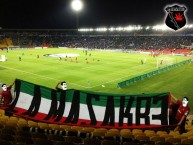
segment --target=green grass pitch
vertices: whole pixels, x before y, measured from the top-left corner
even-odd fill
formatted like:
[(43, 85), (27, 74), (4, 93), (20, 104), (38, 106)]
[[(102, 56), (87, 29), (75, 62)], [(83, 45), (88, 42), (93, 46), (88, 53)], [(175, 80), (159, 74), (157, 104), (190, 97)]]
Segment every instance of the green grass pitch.
[[(145, 73), (147, 73), (157, 69), (157, 59), (166, 57), (171, 58), (175, 64), (176, 63), (190, 58), (187, 57), (177, 56), (171, 56), (161, 55), (155, 58), (152, 57), (146, 54), (135, 54), (115, 52), (88, 51), (87, 56), (83, 50), (67, 49), (50, 48), (46, 49), (31, 49), (13, 50), (5, 51), (0, 51), (0, 55), (6, 55), (8, 61), (4, 62), (0, 62), (0, 82), (8, 84), (12, 82), (16, 78), (51, 88), (55, 88), (56, 84), (60, 81), (66, 81), (69, 90), (71, 88), (76, 89), (118, 94), (132, 94), (151, 93), (170, 92), (180, 99), (185, 96), (189, 96), (189, 104), (193, 113), (193, 64), (191, 63), (162, 73), (135, 83), (129, 86), (122, 88), (117, 88), (117, 83)], [(79, 54), (76, 61), (76, 57), (69, 58), (65, 62), (65, 57), (60, 60), (56, 57), (45, 57), (44, 54), (62, 54), (60, 53), (69, 54)], [(146, 63), (141, 65), (141, 62), (146, 57)], [(19, 57), (21, 57), (21, 61), (19, 61)], [(39, 54), (39, 60), (37, 57)]]

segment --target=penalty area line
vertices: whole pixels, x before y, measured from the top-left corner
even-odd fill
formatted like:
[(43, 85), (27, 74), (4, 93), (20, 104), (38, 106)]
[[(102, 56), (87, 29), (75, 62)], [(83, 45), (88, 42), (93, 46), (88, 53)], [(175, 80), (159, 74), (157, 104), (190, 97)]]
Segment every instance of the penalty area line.
[[(1, 66), (2, 67), (8, 69), (13, 70), (24, 73), (36, 76), (46, 79), (52, 79), (50, 80), (61, 81), (54, 78), (48, 77), (41, 75), (33, 73), (26, 71), (21, 70), (9, 67)], [(68, 83), (70, 84), (84, 88), (89, 88), (87, 87), (77, 84), (69, 82)]]

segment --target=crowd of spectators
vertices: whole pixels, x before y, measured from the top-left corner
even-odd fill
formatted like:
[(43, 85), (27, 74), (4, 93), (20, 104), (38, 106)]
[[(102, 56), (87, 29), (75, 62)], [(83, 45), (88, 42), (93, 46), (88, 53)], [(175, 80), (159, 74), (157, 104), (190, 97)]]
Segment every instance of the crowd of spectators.
[(55, 30), (50, 31), (48, 30), (36, 31), (38, 30), (22, 30), (18, 31), (6, 31), (0, 32), (0, 39), (7, 38), (11, 38), (13, 42), (14, 46), (18, 46), (24, 48), (43, 47), (41, 46), (54, 47), (63, 47), (80, 48), (103, 49), (114, 49), (112, 48), (121, 49), (137, 49), (142, 48), (148, 50), (153, 48), (154, 49), (177, 48), (175, 49), (181, 48), (185, 46), (193, 46), (193, 33), (190, 32), (186, 34), (172, 33), (157, 33), (153, 32), (149, 33), (141, 31), (133, 33), (119, 32), (120, 33), (101, 32), (95, 33), (97, 32), (82, 32)]

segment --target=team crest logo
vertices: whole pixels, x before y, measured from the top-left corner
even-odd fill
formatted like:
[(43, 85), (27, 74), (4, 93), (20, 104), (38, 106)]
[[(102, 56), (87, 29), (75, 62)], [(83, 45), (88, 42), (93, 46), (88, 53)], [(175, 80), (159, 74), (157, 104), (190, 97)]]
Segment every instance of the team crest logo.
[(184, 13), (186, 9), (186, 7), (182, 6), (183, 7), (176, 5), (170, 7), (168, 7), (170, 6), (166, 7), (165, 11), (166, 10), (168, 14), (165, 21), (165, 24), (172, 29), (176, 31), (177, 30), (185, 26), (186, 24), (186, 18), (184, 14)]

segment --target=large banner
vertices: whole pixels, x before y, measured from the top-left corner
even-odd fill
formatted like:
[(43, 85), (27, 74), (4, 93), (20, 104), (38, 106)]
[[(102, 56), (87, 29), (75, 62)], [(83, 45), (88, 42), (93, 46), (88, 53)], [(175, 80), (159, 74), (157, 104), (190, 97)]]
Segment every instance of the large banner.
[(118, 94), (119, 95), (92, 92), (70, 89), (65, 91), (61, 90), (56, 90), (24, 81), (20, 80), (16, 80), (15, 87), (15, 98), (12, 103), (7, 109), (11, 112), (17, 115), (37, 121), (60, 124), (75, 125), (98, 127), (109, 128), (145, 128), (160, 127), (169, 125), (169, 113), (168, 93), (150, 94), (140, 94), (136, 95)]

